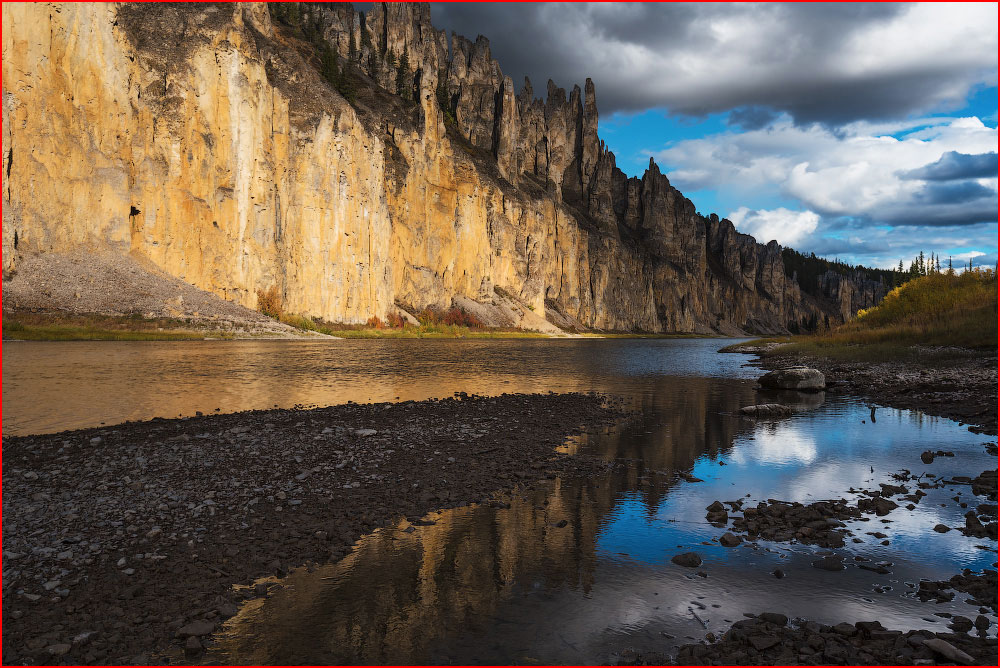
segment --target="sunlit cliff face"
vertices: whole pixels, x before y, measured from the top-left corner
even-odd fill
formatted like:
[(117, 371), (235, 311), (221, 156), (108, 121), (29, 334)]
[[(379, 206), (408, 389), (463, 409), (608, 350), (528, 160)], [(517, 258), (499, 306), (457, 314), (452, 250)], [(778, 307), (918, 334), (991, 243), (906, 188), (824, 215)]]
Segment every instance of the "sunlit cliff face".
[[(571, 327), (621, 330), (711, 332), (778, 331), (822, 309), (841, 320), (881, 296), (882, 287), (836, 278), (824, 306), (805, 299), (785, 273), (778, 245), (762, 246), (723, 220), (702, 218), (653, 163), (642, 179), (627, 179), (597, 136), (597, 101), (592, 83), (567, 93), (550, 82), (543, 102), (526, 85), (517, 98), (483, 37), (473, 43), (457, 37), (450, 61), (444, 33), (433, 28), (425, 5), (375, 6), (364, 18), (344, 7), (304, 7), (323, 26), (321, 40), (351, 66), (358, 90), (349, 104), (315, 68), (316, 47), (291, 28), (273, 21), (266, 6), (4, 5), (3, 271), (16, 270), (18, 253), (66, 252), (98, 247), (144, 256), (175, 277), (253, 308), (258, 290), (278, 287), (286, 312), (357, 323), (404, 307), (448, 306), (466, 299), (486, 304), (507, 293), (524, 315), (550, 316)], [(408, 52), (409, 76), (397, 76), (385, 54)]]

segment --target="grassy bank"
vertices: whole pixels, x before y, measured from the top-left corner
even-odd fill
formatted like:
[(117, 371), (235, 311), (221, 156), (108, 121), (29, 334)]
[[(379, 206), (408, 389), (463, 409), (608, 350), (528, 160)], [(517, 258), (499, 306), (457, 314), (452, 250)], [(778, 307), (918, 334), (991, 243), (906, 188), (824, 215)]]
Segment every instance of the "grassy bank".
[(4, 314), (2, 326), (2, 336), (4, 340), (51, 341), (92, 340), (133, 341), (156, 341), (201, 340), (207, 338), (233, 338), (232, 332), (196, 331), (184, 320), (164, 318), (150, 319), (135, 315), (128, 316), (81, 315), (45, 313)]
[(533, 331), (493, 328), (464, 324), (450, 324), (439, 322), (425, 321), (415, 325), (400, 321), (385, 323), (374, 317), (365, 325), (317, 322), (307, 317), (282, 314), (279, 321), (298, 329), (343, 338), (361, 339), (380, 338), (484, 338), (492, 339), (505, 338), (547, 338), (545, 334)]
[(770, 343), (784, 344), (765, 353), (778, 351), (782, 354), (797, 354), (842, 359), (878, 360), (947, 355), (955, 351), (927, 349), (932, 348), (954, 348), (995, 351), (997, 346), (997, 274), (989, 270), (974, 270), (959, 275), (933, 274), (916, 278), (890, 291), (877, 306), (859, 312), (856, 318), (832, 330), (813, 335), (762, 339), (728, 347), (722, 350), (737, 351), (758, 348)]

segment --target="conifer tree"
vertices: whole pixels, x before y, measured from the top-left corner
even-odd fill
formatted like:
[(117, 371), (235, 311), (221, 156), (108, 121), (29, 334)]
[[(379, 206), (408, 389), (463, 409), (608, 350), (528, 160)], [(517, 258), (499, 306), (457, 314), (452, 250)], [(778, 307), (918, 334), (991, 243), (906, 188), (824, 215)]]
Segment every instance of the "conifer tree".
[(340, 78), (337, 55), (329, 46), (324, 44), (321, 59), (321, 74), (334, 88), (339, 88)]
[(410, 77), (409, 66), (408, 49), (404, 45), (404, 50), (400, 58), (398, 69), (396, 75), (396, 86), (397, 94), (409, 101), (412, 97), (411, 85), (407, 83)]

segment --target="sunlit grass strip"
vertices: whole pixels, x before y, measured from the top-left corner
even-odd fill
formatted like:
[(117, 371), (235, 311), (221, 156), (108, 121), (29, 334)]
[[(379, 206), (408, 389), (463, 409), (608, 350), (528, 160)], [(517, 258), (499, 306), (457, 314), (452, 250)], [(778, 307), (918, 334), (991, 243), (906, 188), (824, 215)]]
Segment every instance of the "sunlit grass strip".
[(5, 320), (3, 324), (3, 340), (45, 341), (92, 341), (96, 340), (119, 341), (156, 341), (201, 340), (208, 338), (233, 338), (232, 333), (224, 332), (158, 331), (140, 330), (108, 329), (69, 325), (29, 325)]

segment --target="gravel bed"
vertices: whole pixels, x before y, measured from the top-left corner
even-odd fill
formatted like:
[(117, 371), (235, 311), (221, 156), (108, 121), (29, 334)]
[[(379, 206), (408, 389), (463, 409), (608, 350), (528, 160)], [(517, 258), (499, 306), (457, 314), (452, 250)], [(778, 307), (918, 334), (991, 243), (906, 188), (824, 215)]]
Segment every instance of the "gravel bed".
[(3, 663), (149, 663), (173, 643), (195, 655), (223, 619), (236, 614), (240, 596), (266, 595), (266, 586), (237, 594), (232, 585), (283, 573), (295, 567), (339, 559), (361, 534), (408, 517), (413, 521), (430, 510), (488, 501), (494, 493), (560, 475), (590, 475), (611, 466), (598, 458), (562, 455), (554, 451), (569, 435), (613, 423), (625, 414), (618, 403), (594, 394), (472, 396), (392, 404), (352, 404), (309, 410), (273, 410), (145, 422), (3, 440)]
[(997, 638), (987, 638), (983, 629), (988, 628), (988, 621), (984, 616), (973, 621), (962, 617), (961, 629), (980, 629), (978, 637), (965, 632), (937, 633), (925, 630), (907, 631), (887, 630), (877, 621), (825, 625), (797, 619), (790, 626), (786, 616), (776, 613), (763, 613), (737, 622), (719, 639), (710, 634), (707, 642), (688, 644), (681, 647), (675, 659), (658, 653), (623, 653), (622, 664), (628, 665), (921, 665), (956, 664), (997, 665)]

